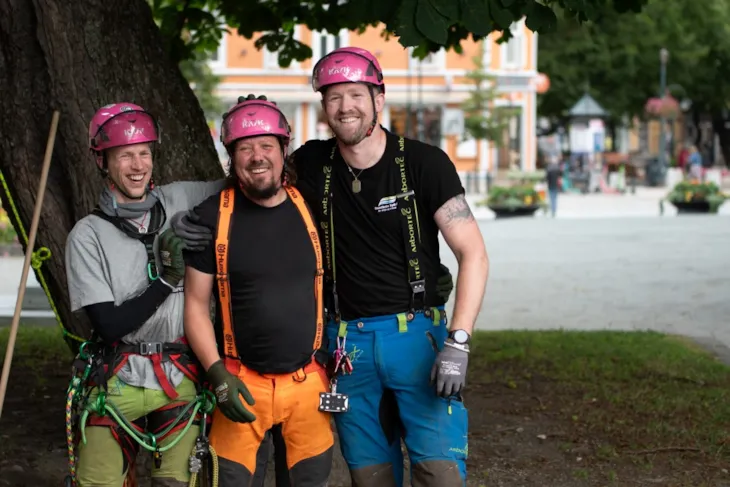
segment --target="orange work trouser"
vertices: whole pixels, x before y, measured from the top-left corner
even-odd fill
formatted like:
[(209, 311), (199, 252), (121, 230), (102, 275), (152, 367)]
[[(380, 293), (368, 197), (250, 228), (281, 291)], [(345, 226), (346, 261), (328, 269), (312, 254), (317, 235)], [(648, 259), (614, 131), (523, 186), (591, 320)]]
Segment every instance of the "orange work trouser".
[(295, 485), (325, 485), (331, 469), (334, 439), (329, 414), (318, 411), (320, 393), (329, 391), (329, 382), (324, 368), (313, 360), (310, 364), (291, 374), (261, 374), (241, 365), (238, 375), (247, 387), (256, 402), (254, 406), (243, 405), (255, 413), (256, 419), (253, 423), (239, 423), (231, 421), (216, 409), (214, 413), (209, 439), (219, 459), (219, 487), (232, 487), (247, 486), (255, 473), (257, 452), (267, 431), (279, 423), (286, 448), (287, 465), (292, 479), (299, 478)]

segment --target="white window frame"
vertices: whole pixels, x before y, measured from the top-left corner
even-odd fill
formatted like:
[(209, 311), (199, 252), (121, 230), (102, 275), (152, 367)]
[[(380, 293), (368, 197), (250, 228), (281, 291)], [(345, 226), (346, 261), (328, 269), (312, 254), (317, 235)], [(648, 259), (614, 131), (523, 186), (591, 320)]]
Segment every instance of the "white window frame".
[[(288, 68), (281, 68), (278, 63), (278, 52), (271, 52), (264, 46), (262, 50), (263, 54), (263, 69), (266, 70), (299, 69), (300, 65), (299, 61), (293, 60)], [(295, 26), (294, 37), (295, 40), (300, 40), (301, 30), (301, 25)]]
[(422, 71), (441, 71), (446, 69), (446, 51), (442, 48), (436, 52), (432, 52), (423, 60), (419, 62), (419, 59), (413, 57), (413, 53), (414, 47), (408, 48), (409, 64), (408, 63), (409, 69), (415, 70), (419, 70), (419, 63)]
[(219, 70), (223, 70), (227, 68), (227, 44), (229, 35), (227, 32), (223, 32), (221, 39), (216, 52), (217, 59), (210, 58), (208, 61), (208, 65), (214, 73)]
[(492, 62), (492, 48), (494, 42), (492, 38), (492, 34), (491, 33), (485, 37), (482, 41), (483, 51), (484, 54), (482, 60), (485, 70), (490, 70)]
[(349, 31), (346, 29), (342, 29), (336, 34), (330, 34), (326, 32), (318, 31), (312, 31), (312, 62), (314, 66), (324, 54), (321, 51), (321, 39), (326, 36), (327, 53), (335, 49), (335, 38), (339, 37), (339, 47), (345, 47), (349, 46)]
[[(524, 19), (520, 19), (522, 20), (515, 22), (509, 27), (513, 37), (506, 43), (501, 45), (502, 68), (507, 68), (520, 69), (524, 68), (526, 59), (525, 52)], [(511, 59), (510, 54), (514, 55), (515, 59)]]

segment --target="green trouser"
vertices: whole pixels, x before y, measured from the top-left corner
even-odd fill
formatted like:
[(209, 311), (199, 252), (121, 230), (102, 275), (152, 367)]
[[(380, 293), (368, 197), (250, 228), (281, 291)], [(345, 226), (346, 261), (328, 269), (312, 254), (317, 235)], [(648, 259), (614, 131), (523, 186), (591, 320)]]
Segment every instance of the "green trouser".
[[(122, 487), (127, 473), (121, 447), (114, 437), (109, 426), (91, 426), (87, 424), (85, 431), (87, 442), (79, 441), (78, 456), (77, 483), (78, 487)], [(162, 390), (147, 389), (129, 385), (123, 382), (115, 375), (109, 379), (106, 402), (114, 404), (122, 415), (130, 422), (135, 421), (173, 402)], [(189, 458), (200, 430), (197, 425), (192, 425), (176, 445), (163, 453), (161, 467), (152, 469), (152, 486), (157, 487), (187, 487), (190, 478), (189, 465)], [(186, 376), (175, 391), (180, 395), (174, 402), (186, 404), (196, 398), (196, 385)], [(159, 443), (162, 448), (183, 432), (182, 428), (177, 432), (171, 434)], [(89, 397), (89, 404), (96, 400), (99, 388), (94, 388)], [(140, 452), (152, 453), (148, 450), (141, 448)]]

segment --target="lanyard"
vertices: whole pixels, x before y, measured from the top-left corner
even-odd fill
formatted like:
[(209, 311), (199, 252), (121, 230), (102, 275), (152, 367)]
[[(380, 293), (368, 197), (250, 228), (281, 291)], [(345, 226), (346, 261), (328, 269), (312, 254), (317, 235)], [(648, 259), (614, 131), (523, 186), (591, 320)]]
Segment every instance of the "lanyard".
[[(425, 276), (422, 269), (422, 262), (420, 250), (421, 236), (415, 192), (410, 187), (407, 174), (405, 160), (405, 139), (401, 136), (398, 143), (399, 151), (394, 161), (398, 168), (399, 177), (398, 181), (400, 194), (396, 195), (401, 224), (403, 241), (406, 258), (407, 275), (411, 291), (408, 318), (410, 321), (418, 309), (426, 309), (425, 293), (426, 295)], [(334, 224), (333, 212), (334, 204), (332, 185), (333, 164), (337, 146), (335, 141), (330, 154), (329, 161), (323, 167), (323, 174), (324, 178), (320, 225), (323, 231), (326, 269), (326, 276), (331, 291), (334, 319), (336, 323), (340, 323), (341, 317), (337, 292), (336, 279)]]

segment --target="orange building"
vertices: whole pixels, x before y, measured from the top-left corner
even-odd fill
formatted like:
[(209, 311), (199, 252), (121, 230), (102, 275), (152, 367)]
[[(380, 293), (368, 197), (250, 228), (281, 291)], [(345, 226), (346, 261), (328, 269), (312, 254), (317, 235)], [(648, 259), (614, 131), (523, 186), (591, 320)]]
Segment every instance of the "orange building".
[[(514, 108), (516, 113), (505, 130), (503, 147), (498, 149), (486, 141), (464, 140), (462, 102), (468, 98), (474, 84), (464, 75), (474, 68), (473, 57), (479, 54), (479, 45), (471, 40), (462, 41), (463, 54), (442, 50), (419, 62), (394, 38), (387, 40), (381, 36), (382, 27), (369, 28), (362, 34), (344, 29), (335, 35), (313, 31), (301, 25), (295, 30), (297, 39), (313, 48), (313, 57), (303, 62), (294, 62), (287, 68), (279, 68), (277, 54), (254, 48), (254, 39), (248, 40), (233, 33), (225, 36), (217, 53), (209, 62), (213, 72), (222, 78), (216, 93), (229, 107), (239, 95), (264, 94), (279, 105), (292, 125), (294, 150), (309, 139), (331, 137), (330, 132), (322, 116), (320, 97), (311, 87), (311, 69), (324, 54), (338, 47), (355, 46), (368, 49), (377, 57), (383, 70), (386, 87), (386, 106), (381, 118), (382, 125), (397, 133), (420, 139), (440, 147), (448, 153), (461, 174), (474, 173), (484, 176), (488, 171), (520, 168), (527, 171), (535, 170), (536, 150), (536, 96), (534, 83), (537, 63), (537, 34), (524, 27), (524, 20), (512, 25), (514, 38), (505, 44), (496, 44), (501, 33), (493, 33), (485, 40), (484, 63), (488, 73), (496, 77), (501, 98), (494, 105)], [(215, 120), (217, 132), (221, 121)], [(222, 157), (226, 152), (219, 146)]]

